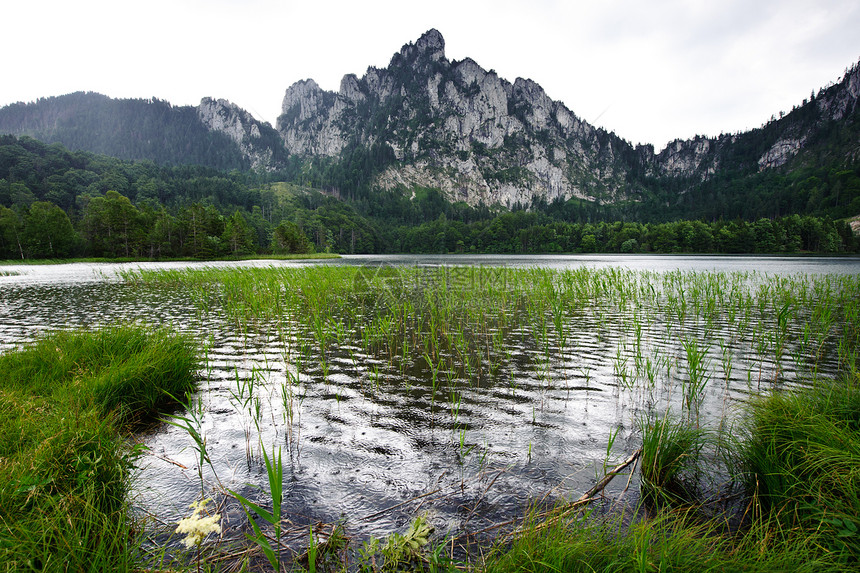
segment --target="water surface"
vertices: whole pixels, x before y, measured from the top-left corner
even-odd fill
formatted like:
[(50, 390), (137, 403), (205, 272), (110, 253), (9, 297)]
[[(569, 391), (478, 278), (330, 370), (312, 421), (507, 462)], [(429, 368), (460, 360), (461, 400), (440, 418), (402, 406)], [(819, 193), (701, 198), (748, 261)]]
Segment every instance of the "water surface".
[[(617, 307), (595, 300), (588, 307), (564, 309), (563, 339), (554, 328), (528, 318), (485, 358), (466, 364), (450, 348), (437, 359), (449, 365), (436, 372), (438, 389), (431, 388), (432, 366), (412, 348), (399, 357), (366, 349), (354, 336), (344, 336), (326, 350), (322, 361), (306, 316), (290, 316), (278, 325), (240, 323), (217, 305), (202, 313), (198, 294), (184, 286), (125, 284), (116, 273), (134, 268), (194, 268), (220, 266), (299, 268), (315, 265), (416, 266), (435, 270), (455, 265), (565, 269), (619, 268), (650, 272), (707, 271), (801, 278), (858, 274), (858, 258), (639, 256), (352, 256), (326, 261), (252, 261), (237, 263), (157, 263), (6, 266), (14, 275), (0, 277), (0, 351), (9, 350), (52, 329), (93, 327), (124, 320), (166, 325), (192, 334), (206, 351), (200, 391), (194, 399), (200, 410), (198, 431), (206, 437), (211, 463), (198, 469), (198, 454), (187, 432), (163, 423), (139, 438), (150, 450), (136, 476), (135, 504), (139, 512), (154, 515), (167, 533), (195, 499), (232, 489), (265, 503), (266, 483), (260, 448), (283, 450), (286, 517), (302, 532), (307, 524), (343, 522), (351, 536), (383, 535), (403, 527), (418, 513), (428, 512), (438, 532), (453, 535), (479, 532), (520, 514), (529, 503), (578, 496), (592, 485), (606, 464), (623, 458), (638, 446), (637, 420), (643, 415), (680, 410), (686, 373), (684, 340), (701, 340), (709, 382), (702, 394), (701, 423), (716, 423), (738, 411), (748, 396), (774, 387), (808, 383), (810, 358), (800, 346), (801, 332), (790, 333), (782, 364), (776, 365), (767, 350), (771, 328), (756, 328), (757, 321), (775, 313), (774, 301), (763, 301), (744, 331), (738, 334), (739, 317), (721, 314), (710, 323), (699, 315), (667, 332), (668, 310)], [(226, 535), (235, 535), (247, 522), (237, 505), (227, 500), (222, 510)], [(818, 373), (836, 374), (837, 354), (827, 346), (814, 359)], [(606, 449), (612, 435), (617, 436), (612, 451)], [(349, 324), (358, 333), (362, 324)]]

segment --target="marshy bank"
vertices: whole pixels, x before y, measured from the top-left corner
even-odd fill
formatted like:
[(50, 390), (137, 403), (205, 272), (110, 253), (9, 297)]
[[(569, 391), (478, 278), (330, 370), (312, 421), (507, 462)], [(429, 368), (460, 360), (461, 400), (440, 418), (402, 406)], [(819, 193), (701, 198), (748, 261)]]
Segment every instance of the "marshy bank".
[(131, 518), (128, 505), (132, 466), (140, 452), (127, 439), (175, 401), (170, 396), (182, 396), (196, 390), (197, 352), (189, 340), (166, 331), (129, 327), (116, 327), (93, 332), (58, 332), (20, 350), (0, 356), (0, 510), (0, 559), (7, 571), (84, 571), (131, 570), (141, 561), (136, 546), (135, 520)]
[[(208, 565), (229, 570), (248, 555), (254, 567), (270, 562), (259, 548), (246, 554), (249, 519), (234, 494), (272, 512), (271, 476), (281, 474), (281, 560), (295, 567), (338, 568), (346, 555), (352, 568), (382, 569), (420, 549), (425, 569), (453, 558), (479, 568), (481, 550), (502, 539), (509, 551), (491, 563), (539, 569), (555, 558), (535, 543), (555, 539), (566, 568), (576, 561), (570, 540), (617, 541), (616, 557), (591, 562), (596, 569), (633, 569), (659, 568), (675, 550), (670, 543), (687, 543), (697, 556), (705, 552), (686, 538), (746, 555), (740, 546), (763, 551), (799, 527), (773, 518), (799, 513), (762, 500), (773, 494), (749, 488), (748, 476), (756, 475), (741, 454), (752, 432), (750, 409), (760, 395), (822, 394), (826, 379), (856, 386), (858, 276), (671, 271), (662, 273), (611, 268), (545, 269), (534, 268), (339, 266), (333, 267), (131, 271), (118, 283), (88, 287), (86, 303), (100, 311), (122, 305), (133, 318), (170, 323), (194, 338), (201, 349), (200, 390), (182, 416), (140, 437), (150, 449), (136, 469), (132, 511), (141, 518), (151, 513), (144, 549), (193, 561), (194, 552), (184, 553), (175, 523), (191, 513), (187, 505), (203, 498), (216, 498), (223, 532), (203, 543)], [(616, 476), (585, 521), (578, 509), (561, 516), (548, 512), (587, 491), (605, 471), (649, 442), (654, 446), (637, 461), (634, 476)], [(810, 564), (848, 555), (846, 548), (817, 552), (824, 538), (798, 534), (790, 547), (805, 547)], [(850, 540), (850, 524), (841, 517), (834, 538)], [(530, 506), (543, 516), (523, 529), (522, 517)], [(647, 510), (653, 519), (632, 518), (625, 506)], [(270, 544), (276, 529), (257, 519)]]

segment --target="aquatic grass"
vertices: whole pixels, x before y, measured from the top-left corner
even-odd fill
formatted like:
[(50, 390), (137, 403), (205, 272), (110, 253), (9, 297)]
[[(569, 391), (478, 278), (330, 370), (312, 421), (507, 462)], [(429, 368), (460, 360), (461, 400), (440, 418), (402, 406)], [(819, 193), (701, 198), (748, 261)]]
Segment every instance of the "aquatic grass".
[(682, 344), (686, 357), (687, 378), (682, 381), (683, 387), (683, 407), (689, 419), (695, 419), (697, 427), (700, 421), (700, 410), (706, 386), (710, 378), (708, 355), (708, 347), (701, 348), (697, 339), (693, 338), (684, 338)]
[[(563, 571), (838, 571), (855, 570), (860, 559), (860, 526), (857, 519), (860, 494), (860, 448), (860, 378), (848, 377), (792, 393), (776, 393), (750, 403), (746, 409), (751, 418), (741, 439), (727, 440), (721, 433), (709, 434), (669, 415), (643, 420), (642, 481), (662, 485), (656, 499), (683, 503), (659, 504), (656, 512), (644, 512), (638, 505), (628, 513), (603, 513), (593, 510), (578, 518), (566, 503), (551, 511), (532, 511), (512, 539), (503, 537), (482, 564), (482, 570), (495, 573), (514, 571), (552, 572)], [(733, 522), (720, 512), (709, 518), (702, 513), (695, 486), (699, 470), (688, 468), (703, 446), (716, 440), (716, 447), (735, 450), (728, 460), (746, 473), (747, 497), (741, 505), (742, 523)], [(666, 484), (684, 471), (689, 473), (683, 497), (665, 495)]]
[[(231, 489), (229, 493), (240, 502), (253, 529), (254, 535), (248, 535), (249, 539), (255, 543), (261, 548), (270, 564), (275, 571), (281, 571), (281, 529), (283, 494), (283, 467), (280, 447), (275, 457), (274, 445), (271, 458), (261, 444), (267, 475), (270, 496), (272, 500), (272, 510), (267, 510)], [(267, 536), (253, 517), (252, 513), (267, 523), (273, 528), (274, 547)]]
[(183, 414), (168, 414), (162, 419), (165, 423), (185, 431), (193, 442), (193, 448), (197, 454), (196, 464), (202, 498), (205, 494), (205, 487), (203, 475), (204, 468), (206, 464), (210, 465), (217, 480), (217, 474), (211, 459), (207, 445), (207, 437), (201, 428), (204, 414), (203, 404), (200, 400), (194, 401), (190, 394), (186, 394), (186, 401)]
[(706, 437), (704, 430), (690, 425), (689, 421), (674, 418), (668, 413), (662, 417), (640, 419), (639, 426), (642, 437), (642, 450), (640, 468), (643, 492), (647, 500), (658, 503), (662, 501), (689, 501), (695, 498), (700, 466), (700, 456)]
[[(402, 397), (431, 415), (425, 419), (452, 430), (444, 450), (464, 452), (474, 443), (489, 442), (482, 434), (480, 408), (471, 408), (498, 385), (516, 390), (516, 402), (523, 406), (509, 410), (539, 428), (552, 424), (553, 404), (575, 389), (604, 390), (614, 371), (621, 381), (611, 391), (619, 415), (636, 417), (647, 411), (675, 409), (697, 437), (710, 422), (722, 423), (734, 403), (750, 396), (742, 384), (728, 385), (746, 370), (754, 386), (756, 368), (765, 381), (777, 371), (781, 385), (764, 388), (767, 392), (808, 384), (801, 369), (784, 368), (786, 354), (831, 375), (838, 369), (850, 369), (857, 336), (850, 324), (856, 321), (857, 282), (816, 275), (793, 281), (757, 273), (639, 272), (593, 269), (504, 269), (328, 267), (190, 271), (163, 279), (189, 289), (209, 317), (226, 316), (249, 345), (276, 333), (285, 373), (283, 380), (253, 380), (255, 387), (280, 384), (282, 406), (287, 417), (291, 386), (300, 382), (309, 396), (322, 386), (325, 400), (339, 400), (344, 379), (371, 403), (391, 405)], [(707, 488), (696, 481), (707, 473), (686, 465), (674, 481), (685, 483), (688, 497)], [(664, 469), (673, 460), (656, 420), (651, 418)], [(648, 566), (653, 536), (641, 538), (636, 566)], [(250, 417), (265, 421), (272, 403), (250, 401)], [(848, 532), (852, 524), (837, 516), (832, 529)], [(528, 459), (543, 463), (544, 448), (530, 449)], [(440, 390), (448, 400), (448, 407), (436, 408)], [(818, 299), (830, 311), (814, 315)], [(337, 393), (321, 385), (337, 383)], [(718, 383), (726, 386), (709, 392), (704, 391)], [(260, 422), (257, 434), (268, 431)]]

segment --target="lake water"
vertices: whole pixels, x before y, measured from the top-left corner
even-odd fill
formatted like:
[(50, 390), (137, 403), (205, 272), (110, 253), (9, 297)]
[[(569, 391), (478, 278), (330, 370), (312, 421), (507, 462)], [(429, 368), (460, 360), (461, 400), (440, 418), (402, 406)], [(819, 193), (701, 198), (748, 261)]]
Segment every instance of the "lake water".
[[(206, 436), (212, 463), (204, 468), (204, 494), (222, 499), (225, 535), (238, 538), (247, 521), (237, 504), (217, 494), (227, 487), (265, 503), (265, 475), (260, 448), (282, 447), (285, 467), (285, 516), (295, 528), (295, 546), (306, 543), (307, 524), (343, 522), (348, 534), (361, 538), (400, 530), (417, 514), (427, 512), (438, 533), (460, 536), (456, 543), (466, 545), (474, 535), (520, 514), (532, 502), (580, 496), (602, 473), (604, 462), (621, 460), (638, 446), (637, 418), (645, 412), (677, 410), (684, 372), (682, 347), (677, 332), (701, 337), (709, 383), (703, 399), (703, 421), (716, 422), (735, 413), (749, 394), (767, 390), (778, 366), (755, 347), (768, 344), (768, 333), (750, 326), (748, 335), (735, 336), (733, 323), (723, 315), (716, 324), (693, 323), (666, 335), (664, 310), (653, 310), (639, 335), (630, 328), (638, 318), (636, 310), (594, 306), (565, 314), (566, 341), (535, 335), (533, 325), (520, 328), (504, 352), (492, 350), (499, 369), (470, 381), (463, 363), (450, 373), (443, 399), (427, 390), (431, 371), (419, 354), (393, 360), (368, 351), (348, 337), (332, 347), (323, 367), (310, 349), (314, 342), (301, 325), (304, 317), (292, 317), (294, 332), (287, 341), (265, 325), (241, 326), (220, 310), (201, 312), (190, 289), (173, 285), (134, 285), (122, 281), (117, 272), (135, 269), (178, 269), (226, 266), (296, 268), (318, 265), (416, 266), (431, 269), (454, 266), (572, 269), (626, 269), (651, 272), (708, 271), (794, 277), (802, 280), (860, 274), (859, 258), (696, 256), (430, 256), (351, 256), (325, 261), (251, 261), (236, 263), (173, 263), (14, 265), (0, 267), (0, 351), (7, 351), (50, 330), (97, 326), (125, 320), (167, 325), (191, 334), (207, 348), (199, 396), (201, 433)], [(194, 449), (187, 433), (164, 423), (138, 438), (151, 449), (137, 472), (134, 503), (139, 512), (154, 516), (153, 529), (166, 535), (201, 492)], [(798, 332), (792, 332), (779, 384), (803, 384), (806, 374)], [(633, 337), (650, 373), (660, 381), (648, 391), (641, 380), (627, 384), (627, 373), (634, 379)], [(837, 354), (831, 349), (816, 358), (816, 369), (824, 374), (837, 372)], [(288, 422), (284, 381), (296, 378), (289, 408), (297, 416)], [(242, 404), (240, 387), (249, 380), (257, 384), (255, 397)], [(607, 454), (609, 436), (617, 435), (612, 451)], [(772, 310), (765, 300), (760, 312)]]

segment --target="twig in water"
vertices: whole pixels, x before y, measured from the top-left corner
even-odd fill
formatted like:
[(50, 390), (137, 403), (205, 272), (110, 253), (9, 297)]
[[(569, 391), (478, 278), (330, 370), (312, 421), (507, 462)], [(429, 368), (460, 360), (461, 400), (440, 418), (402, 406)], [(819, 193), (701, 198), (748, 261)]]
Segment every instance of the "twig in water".
[(577, 501), (577, 503), (593, 497), (598, 493), (601, 492), (618, 473), (636, 460), (641, 453), (641, 448), (637, 450), (628, 458), (623, 462), (611, 470), (594, 486), (580, 497)]

